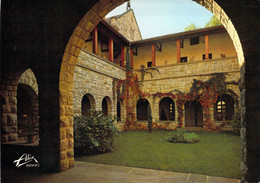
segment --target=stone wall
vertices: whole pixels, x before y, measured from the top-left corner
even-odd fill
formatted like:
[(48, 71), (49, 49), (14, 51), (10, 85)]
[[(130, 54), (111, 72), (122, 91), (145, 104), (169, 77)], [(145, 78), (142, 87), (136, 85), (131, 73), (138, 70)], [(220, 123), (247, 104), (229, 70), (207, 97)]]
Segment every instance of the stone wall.
[(130, 41), (134, 41), (141, 40), (142, 38), (137, 22), (133, 11), (131, 8), (130, 10), (129, 10), (123, 14), (118, 16), (112, 17), (106, 20), (113, 26), (113, 27), (123, 35)]
[[(74, 84), (73, 96), (74, 102), (74, 116), (78, 116), (81, 115), (81, 105), (82, 99), (85, 94), (89, 94), (93, 96), (95, 102), (94, 107), (95, 105), (95, 110), (102, 110), (102, 101), (105, 96), (109, 97), (112, 103), (109, 107), (110, 114), (113, 116), (116, 115), (117, 98), (115, 90), (115, 86), (113, 86), (113, 80), (116, 79), (124, 80), (126, 75), (125, 73), (125, 69), (92, 53), (82, 49), (80, 53), (77, 66), (75, 67)], [(122, 120), (125, 120), (125, 111), (123, 105), (121, 105), (121, 114)]]
[[(141, 80), (141, 92), (153, 94), (159, 92), (163, 93), (167, 93), (175, 90), (179, 90), (183, 92), (189, 92), (192, 85), (194, 79), (205, 81), (211, 78), (216, 73), (226, 73), (226, 82), (234, 81), (238, 82), (240, 77), (239, 66), (238, 61), (236, 57), (230, 57), (232, 58), (218, 59), (210, 60), (176, 64), (165, 66), (161, 66), (150, 68), (145, 69), (144, 78), (142, 82), (142, 75), (139, 69), (134, 71), (138, 76), (140, 82)], [(159, 121), (159, 102), (164, 97), (147, 97), (146, 99), (148, 100), (151, 106), (152, 110), (153, 121)], [(227, 89), (232, 89), (239, 97), (239, 89), (237, 85), (227, 85)], [(178, 114), (176, 110), (176, 103), (175, 105), (175, 125), (177, 125)], [(211, 109), (210, 112), (213, 121), (213, 109)]]
[[(236, 57), (229, 57), (231, 58), (218, 59), (203, 61), (197, 61), (186, 63), (182, 63), (165, 66), (161, 66), (145, 69), (145, 74), (142, 82), (142, 76), (140, 70), (134, 70), (142, 84), (141, 89), (142, 92), (151, 94), (159, 92), (163, 93), (167, 93), (174, 90), (179, 90), (183, 92), (189, 92), (193, 82), (193, 79), (201, 80), (205, 81), (211, 78), (216, 73), (226, 73), (226, 81), (238, 81), (240, 77), (238, 61)], [(94, 105), (96, 110), (102, 110), (102, 99), (107, 96), (111, 99), (110, 113), (112, 116), (116, 115), (117, 98), (115, 90), (115, 86), (113, 86), (113, 79), (125, 80), (125, 70), (111, 62), (104, 59), (86, 50), (82, 49), (75, 72), (74, 79), (74, 115), (77, 116), (81, 115), (81, 103), (84, 95), (89, 94), (94, 98), (95, 103)], [(148, 100), (151, 106), (153, 119), (154, 122), (164, 123), (159, 120), (159, 103), (165, 97), (156, 97), (148, 96), (146, 99)], [(175, 102), (175, 121), (171, 121), (169, 128), (174, 129), (178, 124), (178, 115)], [(121, 101), (121, 122), (124, 123), (126, 115), (124, 102)], [(233, 90), (239, 97), (239, 90), (237, 85), (228, 85), (227, 88)], [(209, 110), (213, 121), (214, 119), (214, 110), (213, 108)]]
[(30, 69), (29, 69), (25, 71), (21, 76), (18, 82), (19, 83), (25, 84), (29, 86), (34, 90), (37, 95), (38, 95), (38, 86), (36, 78), (32, 70)]

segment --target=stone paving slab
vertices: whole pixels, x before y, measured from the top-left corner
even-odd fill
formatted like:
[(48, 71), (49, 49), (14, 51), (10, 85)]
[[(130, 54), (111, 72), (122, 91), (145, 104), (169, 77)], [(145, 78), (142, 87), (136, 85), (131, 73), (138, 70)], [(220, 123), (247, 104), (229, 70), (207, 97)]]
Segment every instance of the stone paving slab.
[(109, 165), (100, 164), (84, 162), (75, 161), (75, 167), (71, 169), (64, 172), (57, 173), (41, 174), (19, 174), (15, 175), (11, 172), (5, 172), (6, 177), (4, 182), (3, 178), (1, 182), (26, 183), (85, 183), (175, 183), (173, 182), (182, 183), (192, 182), (209, 183), (238, 183), (241, 181), (237, 179), (231, 179), (227, 178), (202, 175), (164, 171), (148, 169), (128, 167), (123, 166)]
[(170, 172), (168, 171), (162, 171), (162, 173), (160, 175), (161, 178), (165, 180), (168, 180), (172, 182), (187, 182), (189, 177), (189, 174), (185, 173)]
[(129, 172), (130, 174), (139, 175), (154, 176), (159, 176), (157, 175), (161, 174), (162, 171), (148, 169), (136, 168), (131, 168), (133, 169)]
[(189, 179), (188, 177), (188, 182), (193, 182), (193, 183), (197, 182), (199, 183), (202, 182), (200, 183), (205, 182), (206, 183), (207, 181), (207, 177), (209, 176), (204, 175), (190, 174)]
[(118, 166), (114, 165), (104, 165), (97, 167), (97, 170), (102, 171), (110, 171), (123, 172), (127, 173), (131, 171), (133, 168), (131, 167)]

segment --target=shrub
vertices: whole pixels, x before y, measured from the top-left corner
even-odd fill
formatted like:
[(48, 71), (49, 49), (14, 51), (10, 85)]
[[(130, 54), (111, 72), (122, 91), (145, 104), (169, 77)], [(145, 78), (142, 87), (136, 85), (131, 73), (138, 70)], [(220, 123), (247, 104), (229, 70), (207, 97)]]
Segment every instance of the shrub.
[(79, 116), (75, 117), (74, 118), (74, 133), (75, 149), (75, 153), (93, 154), (94, 153), (109, 152), (114, 150), (114, 139), (118, 131), (114, 125), (114, 120), (106, 116), (102, 115), (102, 113), (100, 112), (95, 111), (93, 112), (92, 112), (90, 117)]
[(233, 128), (236, 135), (240, 135), (241, 123), (241, 108), (239, 107), (235, 109), (234, 115), (234, 119), (232, 125)]
[(199, 136), (193, 132), (187, 132), (183, 129), (177, 128), (176, 130), (172, 131), (170, 135), (167, 139), (167, 141), (174, 143), (194, 143), (199, 141)]

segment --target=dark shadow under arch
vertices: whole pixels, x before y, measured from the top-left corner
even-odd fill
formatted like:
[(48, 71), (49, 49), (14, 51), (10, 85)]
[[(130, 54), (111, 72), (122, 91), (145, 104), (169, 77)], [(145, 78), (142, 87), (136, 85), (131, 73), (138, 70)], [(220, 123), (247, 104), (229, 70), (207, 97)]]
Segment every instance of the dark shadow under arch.
[(81, 112), (82, 116), (83, 116), (89, 117), (91, 114), (91, 110), (92, 112), (95, 108), (95, 102), (94, 97), (90, 94), (85, 94), (82, 99), (81, 106)]
[(202, 127), (203, 125), (203, 109), (201, 104), (196, 100), (195, 100), (190, 103), (185, 103), (185, 126), (195, 126)]
[(137, 111), (137, 120), (140, 121), (148, 120), (147, 116), (148, 112), (147, 114), (149, 103), (147, 99), (139, 99), (137, 103), (137, 109), (136, 107)]
[(103, 98), (102, 103), (102, 114), (106, 116), (111, 115), (111, 110), (112, 104), (111, 99), (107, 96)]
[(17, 121), (18, 131), (18, 140), (25, 140), (26, 135), (27, 135), (32, 132), (38, 137), (39, 136), (39, 132), (38, 111), (38, 97), (36, 93), (29, 85), (23, 84), (19, 83), (21, 84), (18, 84), (17, 93), (17, 115), (18, 123)]
[(174, 121), (175, 119), (175, 105), (174, 101), (170, 98), (169, 97), (165, 97), (160, 101), (159, 106), (159, 113), (160, 121)]

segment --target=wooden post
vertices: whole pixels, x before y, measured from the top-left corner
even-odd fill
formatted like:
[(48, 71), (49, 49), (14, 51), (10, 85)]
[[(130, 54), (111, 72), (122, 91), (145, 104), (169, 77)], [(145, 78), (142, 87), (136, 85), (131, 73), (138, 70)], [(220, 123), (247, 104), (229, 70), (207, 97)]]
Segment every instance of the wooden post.
[(207, 35), (209, 34), (205, 35), (205, 60), (208, 59), (209, 59), (209, 35)]
[(133, 68), (133, 49), (131, 47), (130, 52), (131, 65), (132, 70)]
[(111, 37), (109, 40), (109, 59), (112, 63), (114, 60), (114, 56), (113, 51), (114, 53), (113, 48), (113, 40)]
[(125, 60), (125, 46), (121, 46), (121, 67), (125, 67), (125, 62), (124, 64)]
[(98, 31), (97, 27), (95, 27), (93, 33), (92, 38), (93, 36), (92, 40), (93, 38), (93, 53), (98, 54)]
[(177, 63), (180, 63), (181, 52), (180, 47), (180, 39), (177, 39), (176, 43), (177, 45)]
[(151, 52), (152, 54), (151, 53), (152, 61), (152, 66), (155, 66), (155, 44), (152, 44), (151, 48)]

